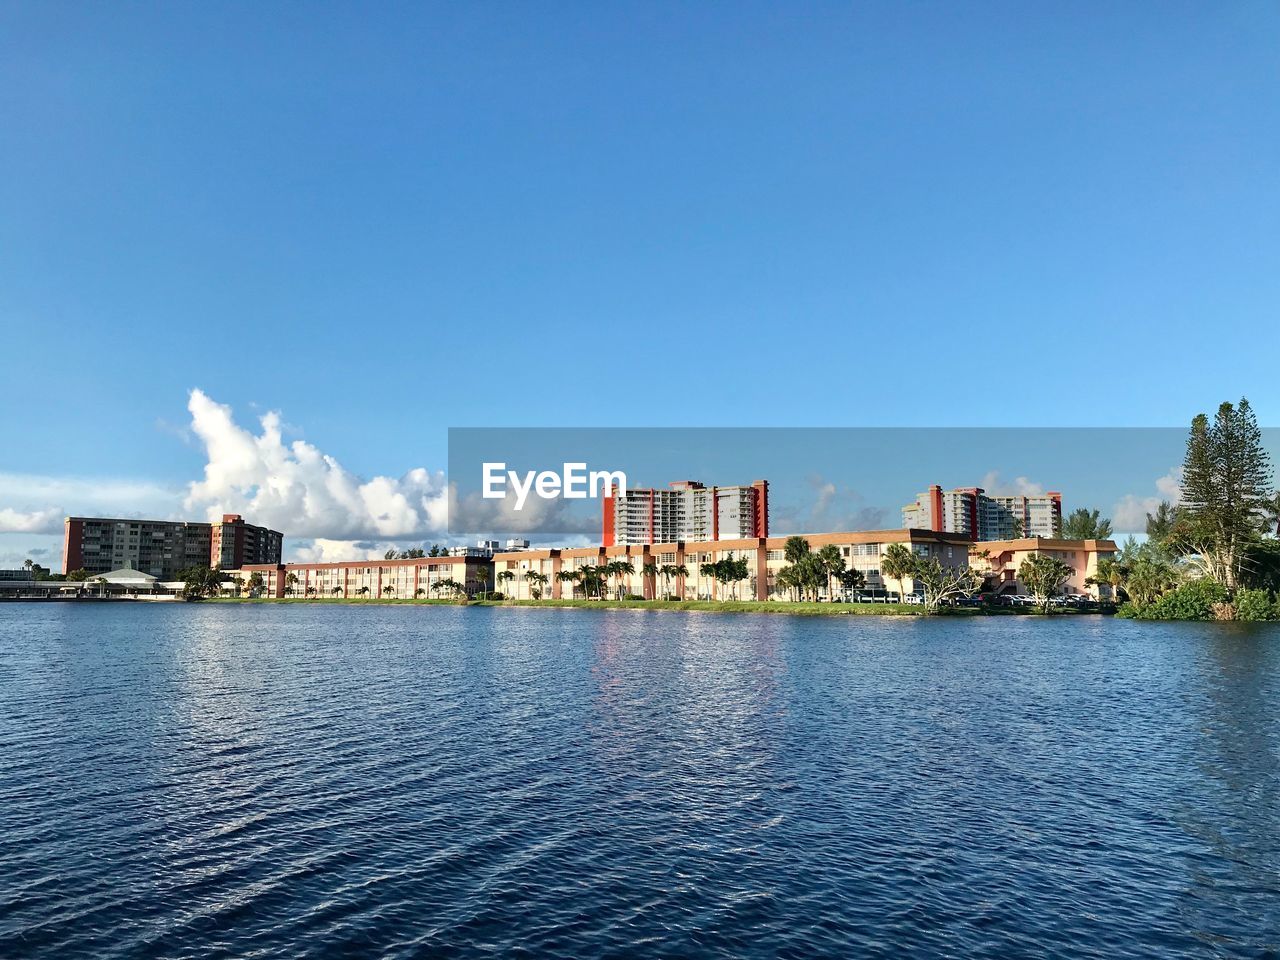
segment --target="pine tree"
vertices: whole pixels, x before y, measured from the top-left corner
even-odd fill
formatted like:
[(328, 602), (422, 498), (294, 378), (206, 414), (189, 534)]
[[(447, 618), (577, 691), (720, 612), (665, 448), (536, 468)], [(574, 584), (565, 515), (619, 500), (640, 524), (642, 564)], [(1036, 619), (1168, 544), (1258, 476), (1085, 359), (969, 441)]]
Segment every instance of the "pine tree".
[(1248, 400), (1242, 399), (1238, 405), (1222, 403), (1212, 423), (1203, 413), (1193, 419), (1183, 467), (1182, 508), (1187, 519), (1191, 549), (1202, 557), (1210, 574), (1229, 590), (1237, 586), (1247, 548), (1258, 539), (1263, 529), (1270, 492), (1272, 472), (1269, 457), (1263, 447), (1261, 433)]

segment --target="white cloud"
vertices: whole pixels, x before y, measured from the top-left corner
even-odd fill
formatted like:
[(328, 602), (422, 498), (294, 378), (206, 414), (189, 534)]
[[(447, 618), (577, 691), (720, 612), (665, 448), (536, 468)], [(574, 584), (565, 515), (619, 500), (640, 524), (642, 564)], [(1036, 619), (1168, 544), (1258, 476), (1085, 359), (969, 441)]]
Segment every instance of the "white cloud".
[(68, 515), (96, 515), (130, 517), (148, 516), (163, 519), (176, 515), (181, 503), (181, 490), (141, 481), (111, 478), (59, 477), (41, 475), (0, 472), (0, 508), (17, 513), (56, 514), (61, 528), (61, 517)]
[(770, 521), (771, 533), (783, 534), (838, 530), (860, 530), (878, 529), (897, 525), (896, 521), (886, 523), (887, 513), (883, 508), (866, 504), (865, 497), (856, 490), (835, 483), (815, 474), (806, 478), (814, 497), (807, 509), (798, 505), (777, 505), (772, 508)]
[(62, 529), (64, 514), (58, 508), (28, 511), (21, 511), (6, 507), (0, 509), (0, 533), (37, 533), (52, 534)]
[(1156, 479), (1153, 483), (1158, 495), (1143, 495), (1127, 494), (1116, 503), (1112, 511), (1112, 527), (1117, 534), (1130, 533), (1145, 533), (1147, 513), (1154, 513), (1163, 500), (1175, 504), (1181, 499), (1181, 481), (1182, 467), (1172, 468), (1167, 474)]
[(191, 431), (207, 452), (204, 479), (190, 484), (183, 506), (214, 520), (223, 513), (241, 513), (251, 522), (282, 531), (286, 536), (320, 541), (406, 539), (443, 535), (447, 527), (447, 489), (443, 473), (417, 468), (398, 478), (379, 476), (364, 480), (344, 468), (337, 460), (301, 439), (287, 444), (282, 437), (280, 413), (272, 411), (260, 417), (261, 432), (257, 435), (235, 423), (231, 407), (218, 403), (198, 389), (191, 392), (188, 407), (192, 417)]
[(1011, 482), (1006, 482), (1001, 479), (998, 471), (993, 470), (986, 474), (979, 485), (988, 495), (997, 496), (1026, 496), (1030, 497), (1043, 495), (1045, 491), (1042, 484), (1035, 482), (1024, 476), (1017, 477)]

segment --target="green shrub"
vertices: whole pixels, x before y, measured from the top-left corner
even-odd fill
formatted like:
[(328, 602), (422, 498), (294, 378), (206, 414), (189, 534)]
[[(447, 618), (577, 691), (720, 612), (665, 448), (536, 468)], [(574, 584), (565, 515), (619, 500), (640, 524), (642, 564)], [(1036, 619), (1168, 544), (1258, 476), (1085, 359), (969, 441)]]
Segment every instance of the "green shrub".
[(1228, 592), (1217, 581), (1207, 578), (1188, 582), (1166, 593), (1154, 602), (1140, 606), (1130, 603), (1123, 605), (1119, 612), (1120, 616), (1146, 620), (1206, 621), (1215, 619), (1214, 606), (1228, 601)]
[(1266, 589), (1242, 589), (1237, 592), (1235, 599), (1236, 619), (1242, 621), (1267, 621), (1280, 619), (1280, 605)]
[(627, 593), (623, 599), (631, 601), (642, 600), (647, 599), (641, 595), (636, 594), (632, 593)]

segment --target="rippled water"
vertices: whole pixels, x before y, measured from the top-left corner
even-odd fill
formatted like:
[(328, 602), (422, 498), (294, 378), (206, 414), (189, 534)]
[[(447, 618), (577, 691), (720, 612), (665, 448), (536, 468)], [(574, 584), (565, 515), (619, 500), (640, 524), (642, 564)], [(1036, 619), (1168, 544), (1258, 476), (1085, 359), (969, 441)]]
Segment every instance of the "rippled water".
[(1280, 951), (1280, 630), (1071, 619), (897, 620), (441, 607), (46, 605), (0, 605), (0, 957), (603, 956), (1276, 956)]

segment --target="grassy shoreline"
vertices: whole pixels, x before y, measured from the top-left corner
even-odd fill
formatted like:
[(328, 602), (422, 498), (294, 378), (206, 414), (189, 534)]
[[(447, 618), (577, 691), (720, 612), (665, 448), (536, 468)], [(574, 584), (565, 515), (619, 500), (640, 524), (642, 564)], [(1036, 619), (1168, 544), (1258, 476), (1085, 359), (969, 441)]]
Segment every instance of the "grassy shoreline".
[[(926, 615), (923, 607), (903, 604), (862, 604), (761, 601), (697, 601), (548, 599), (544, 600), (472, 600), (466, 606), (512, 607), (558, 609), (644, 610), (738, 614), (755, 613), (801, 616), (895, 616), (918, 617)], [(305, 598), (301, 597), (271, 598), (222, 597), (203, 599), (200, 603), (252, 603), (379, 605), (460, 606), (460, 601), (447, 599), (369, 598)], [(1037, 612), (1017, 609), (948, 608), (939, 615), (946, 616), (1043, 616)], [(1098, 615), (1098, 611), (1055, 611), (1052, 616)]]

